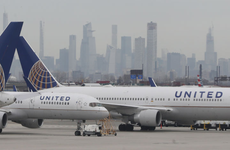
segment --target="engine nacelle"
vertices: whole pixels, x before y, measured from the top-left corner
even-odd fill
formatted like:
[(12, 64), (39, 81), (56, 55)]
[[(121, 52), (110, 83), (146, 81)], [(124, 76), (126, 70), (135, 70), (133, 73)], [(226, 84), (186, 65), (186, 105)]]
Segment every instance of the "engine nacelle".
[(139, 113), (134, 115), (134, 119), (133, 117), (134, 122), (139, 123), (140, 123), (141, 126), (158, 126), (161, 122), (162, 117), (160, 111), (156, 110), (144, 110)]
[(4, 112), (0, 112), (0, 129), (4, 128), (6, 126), (8, 118), (6, 113)]
[(16, 120), (12, 121), (20, 124), (25, 127), (30, 128), (40, 128), (41, 127), (43, 123), (43, 119), (26, 119), (22, 120), (18, 120), (14, 121)]

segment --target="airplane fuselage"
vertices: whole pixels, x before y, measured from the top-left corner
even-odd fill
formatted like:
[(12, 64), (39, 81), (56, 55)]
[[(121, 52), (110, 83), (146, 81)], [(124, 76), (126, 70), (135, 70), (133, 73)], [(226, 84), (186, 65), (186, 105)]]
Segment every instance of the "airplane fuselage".
[[(9, 120), (34, 119), (65, 119), (88, 120), (93, 120), (102, 119), (108, 116), (108, 114), (107, 110), (103, 107), (91, 107), (90, 104), (94, 103), (98, 104), (98, 101), (92, 97), (85, 95), (81, 94), (67, 93), (57, 93), (53, 92), (55, 93), (46, 93), (36, 94), (35, 96), (29, 96), (31, 97), (25, 99), (18, 96), (17, 101), (13, 104), (2, 108), (5, 110), (7, 110), (11, 112), (8, 116)], [(15, 96), (19, 95), (16, 91)], [(28, 94), (26, 93), (22, 93), (23, 95)], [(27, 93), (29, 94), (31, 95), (31, 93)]]
[[(230, 97), (229, 88), (199, 88), (165, 87), (159, 87), (155, 88), (147, 87), (108, 87), (65, 87), (53, 88), (40, 91), (43, 92), (47, 91), (64, 92), (75, 92), (89, 95), (94, 97), (102, 102), (122, 104), (143, 106), (152, 107), (165, 107), (172, 108), (172, 111), (161, 111), (163, 119), (174, 120), (180, 122), (186, 122), (198, 120), (230, 120), (230, 115), (229, 117), (230, 109)], [(131, 115), (130, 113), (126, 115)]]

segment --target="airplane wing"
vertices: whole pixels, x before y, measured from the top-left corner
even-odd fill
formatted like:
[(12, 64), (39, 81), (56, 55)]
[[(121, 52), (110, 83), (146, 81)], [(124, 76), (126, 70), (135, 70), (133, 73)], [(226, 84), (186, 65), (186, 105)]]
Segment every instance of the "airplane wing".
[(111, 103), (107, 103), (101, 102), (102, 106), (103, 106), (109, 111), (114, 111), (124, 115), (132, 115), (139, 112), (143, 110), (152, 109), (152, 110), (167, 111), (173, 111), (173, 109), (168, 107), (154, 107), (154, 106), (152, 107), (132, 105), (121, 104)]

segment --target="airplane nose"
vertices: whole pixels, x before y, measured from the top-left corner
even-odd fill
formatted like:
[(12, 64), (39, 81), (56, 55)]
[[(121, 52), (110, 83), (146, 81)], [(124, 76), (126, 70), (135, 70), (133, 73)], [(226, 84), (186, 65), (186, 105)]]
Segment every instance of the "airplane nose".
[(102, 113), (103, 118), (107, 118), (109, 116), (109, 112), (106, 108), (102, 107), (100, 111), (101, 115)]

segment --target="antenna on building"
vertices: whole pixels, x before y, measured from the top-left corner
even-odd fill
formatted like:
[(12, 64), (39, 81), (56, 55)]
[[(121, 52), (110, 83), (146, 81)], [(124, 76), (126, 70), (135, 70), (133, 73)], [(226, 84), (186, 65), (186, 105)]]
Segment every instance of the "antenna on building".
[(42, 21), (40, 21), (40, 49), (39, 56), (42, 60), (44, 57), (44, 22)]

